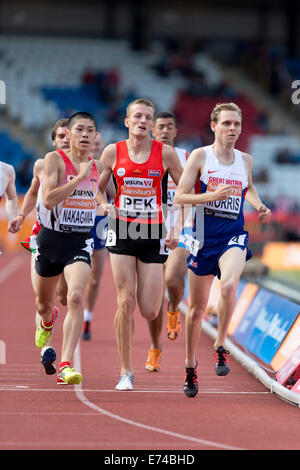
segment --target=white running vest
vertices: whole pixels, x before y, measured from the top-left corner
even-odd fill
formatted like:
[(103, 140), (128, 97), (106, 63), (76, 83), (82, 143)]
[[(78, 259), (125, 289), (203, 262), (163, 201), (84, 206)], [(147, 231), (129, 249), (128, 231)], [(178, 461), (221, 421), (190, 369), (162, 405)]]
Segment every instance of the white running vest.
[(225, 165), (220, 163), (213, 151), (212, 145), (205, 147), (206, 158), (203, 172), (200, 179), (201, 183), (206, 185), (206, 192), (214, 191), (220, 183), (232, 185), (232, 192), (228, 199), (224, 201), (213, 201), (203, 204), (205, 215), (220, 217), (226, 219), (236, 220), (239, 216), (242, 205), (243, 191), (248, 187), (248, 179), (245, 166), (241, 152), (237, 149), (233, 149), (235, 158), (233, 163), (230, 165)]

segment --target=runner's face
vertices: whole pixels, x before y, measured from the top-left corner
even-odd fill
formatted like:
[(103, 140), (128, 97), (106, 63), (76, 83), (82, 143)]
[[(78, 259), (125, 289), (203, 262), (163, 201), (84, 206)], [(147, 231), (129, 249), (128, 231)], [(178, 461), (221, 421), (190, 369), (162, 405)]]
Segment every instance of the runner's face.
[(153, 131), (153, 135), (155, 139), (161, 142), (169, 145), (174, 146), (174, 141), (177, 134), (177, 131), (174, 120), (171, 118), (158, 118), (155, 123), (154, 126)]
[(96, 138), (94, 142), (93, 146), (90, 152), (90, 156), (94, 159), (99, 159), (103, 150), (105, 146), (105, 144), (102, 136), (98, 133), (97, 132)]
[(70, 141), (69, 136), (66, 131), (67, 131), (67, 126), (63, 126), (65, 127), (58, 127), (57, 129), (55, 138), (52, 143), (53, 143), (53, 146), (57, 149), (62, 149), (64, 150), (69, 148), (70, 146)]
[(75, 148), (82, 151), (84, 150), (89, 151), (93, 145), (96, 137), (96, 129), (94, 124), (91, 120), (84, 118), (75, 121), (70, 130), (69, 129), (70, 141), (71, 145)]
[(153, 108), (142, 104), (136, 104), (131, 106), (129, 116), (125, 118), (125, 124), (128, 128), (130, 133), (138, 137), (144, 137), (150, 134), (153, 127)]
[(241, 132), (241, 118), (236, 111), (232, 111), (222, 110), (220, 113), (219, 118), (217, 123), (212, 122), (211, 125), (212, 130), (215, 132), (215, 137), (223, 143), (226, 144), (230, 144), (234, 145), (238, 138)]

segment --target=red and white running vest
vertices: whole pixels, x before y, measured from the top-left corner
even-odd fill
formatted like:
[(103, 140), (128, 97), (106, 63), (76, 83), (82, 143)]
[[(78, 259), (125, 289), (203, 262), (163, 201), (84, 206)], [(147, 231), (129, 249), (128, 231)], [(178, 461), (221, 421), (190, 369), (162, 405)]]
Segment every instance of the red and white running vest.
[(134, 162), (130, 159), (126, 141), (116, 142), (116, 164), (113, 172), (117, 183), (117, 194), (115, 200), (115, 205), (118, 209), (118, 218), (125, 221), (129, 222), (133, 221), (137, 223), (150, 224), (162, 224), (164, 220), (162, 209), (162, 203), (166, 201), (167, 181), (165, 178), (165, 188), (162, 181), (164, 174), (164, 170), (162, 160), (162, 150), (163, 144), (153, 139), (150, 155), (148, 159), (143, 163), (138, 163)]
[[(61, 232), (90, 232), (94, 225), (97, 205), (95, 199), (98, 186), (98, 171), (94, 160), (91, 174), (77, 185), (74, 191), (62, 201), (50, 210), (46, 209), (43, 202), (42, 193), (42, 186), (38, 196), (38, 220), (40, 224), (47, 228)], [(61, 185), (65, 184), (79, 174), (69, 157), (61, 150), (57, 150), (65, 162), (65, 173)]]

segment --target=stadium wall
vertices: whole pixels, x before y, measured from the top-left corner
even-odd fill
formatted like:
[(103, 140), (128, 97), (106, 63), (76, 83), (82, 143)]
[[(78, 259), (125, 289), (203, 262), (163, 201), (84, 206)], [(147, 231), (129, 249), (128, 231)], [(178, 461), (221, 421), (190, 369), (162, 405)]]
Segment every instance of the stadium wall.
[(285, 10), (274, 2), (263, 9), (254, 2), (244, 2), (237, 5), (233, 2), (217, 2), (213, 5), (206, 1), (191, 1), (187, 2), (177, 1), (158, 0), (139, 2), (128, 0), (93, 1), (87, 0), (83, 3), (78, 1), (28, 0), (24, 2), (20, 0), (2, 0), (0, 7), (0, 31), (4, 34), (25, 34), (90, 36), (128, 38), (135, 32), (139, 22), (143, 25), (144, 43), (146, 47), (146, 39), (152, 39), (170, 36), (203, 39), (248, 39), (260, 37), (270, 41), (285, 42), (287, 37), (287, 30)]

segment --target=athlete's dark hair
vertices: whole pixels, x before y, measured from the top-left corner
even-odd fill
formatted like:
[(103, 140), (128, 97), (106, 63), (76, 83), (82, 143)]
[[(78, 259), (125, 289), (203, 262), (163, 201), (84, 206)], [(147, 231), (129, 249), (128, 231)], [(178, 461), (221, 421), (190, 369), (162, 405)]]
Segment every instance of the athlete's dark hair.
[(71, 128), (75, 122), (79, 119), (88, 119), (92, 121), (95, 126), (95, 127), (97, 131), (97, 124), (95, 119), (90, 113), (82, 111), (78, 112), (77, 112), (70, 117), (68, 121), (68, 129), (72, 129)]
[(169, 118), (173, 119), (176, 126), (176, 118), (175, 114), (169, 111), (161, 111), (156, 114), (154, 121), (155, 122), (160, 118), (165, 118), (163, 119)]
[(67, 118), (63, 118), (59, 120), (58, 120), (55, 124), (52, 129), (51, 134), (52, 141), (55, 140), (57, 132), (57, 129), (60, 127), (66, 127), (68, 124), (68, 120)]

